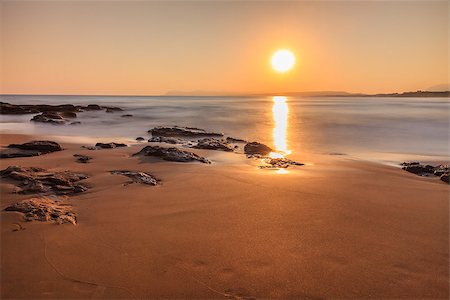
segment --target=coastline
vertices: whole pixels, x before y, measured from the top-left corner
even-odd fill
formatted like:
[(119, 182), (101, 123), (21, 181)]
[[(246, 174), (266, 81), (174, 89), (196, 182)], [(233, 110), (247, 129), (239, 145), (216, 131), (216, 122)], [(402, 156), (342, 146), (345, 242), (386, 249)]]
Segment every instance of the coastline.
[[(65, 150), (36, 157), (1, 159), (1, 169), (14, 165), (41, 167), (56, 171), (70, 170), (87, 173), (89, 191), (65, 198), (73, 205), (78, 217), (78, 223), (58, 225), (44, 222), (23, 222), (21, 213), (1, 211), (2, 297), (83, 298), (231, 298), (235, 297), (272, 298), (404, 298), (413, 297), (448, 298), (449, 228), (449, 187), (436, 179), (423, 178), (397, 168), (377, 163), (360, 161), (345, 156), (302, 153), (303, 166), (289, 168), (289, 174), (276, 174), (271, 170), (261, 170), (256, 167), (257, 162), (242, 155), (206, 150), (190, 149), (213, 160), (213, 164), (177, 163), (134, 156), (146, 143), (132, 145), (125, 148), (94, 150), (80, 149), (81, 144), (73, 144), (51, 139), (61, 143)], [(118, 169), (148, 172), (161, 180), (162, 184), (154, 187), (137, 184), (124, 185), (128, 178), (108, 173)], [(11, 182), (1, 181), (1, 208), (32, 196), (12, 193), (15, 186)], [(1, 134), (1, 145), (42, 139), (38, 136)], [(92, 163), (78, 164), (72, 155), (77, 153), (92, 156)], [(14, 231), (16, 223), (21, 223), (26, 230)]]

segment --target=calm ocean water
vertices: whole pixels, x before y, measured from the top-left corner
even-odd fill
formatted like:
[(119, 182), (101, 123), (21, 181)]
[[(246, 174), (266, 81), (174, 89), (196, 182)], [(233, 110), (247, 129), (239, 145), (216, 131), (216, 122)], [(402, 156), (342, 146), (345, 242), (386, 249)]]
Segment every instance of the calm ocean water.
[[(292, 157), (300, 156), (303, 151), (318, 153), (343, 153), (367, 160), (379, 160), (390, 162), (418, 158), (433, 160), (449, 160), (449, 123), (450, 101), (446, 98), (408, 98), (332, 97), (157, 97), (93, 96), (0, 96), (1, 101), (16, 104), (76, 104), (85, 105), (91, 103), (121, 107), (126, 111), (113, 113), (97, 112), (87, 112), (79, 113), (78, 120), (83, 124), (70, 126), (56, 126), (34, 123), (29, 121), (32, 115), (1, 115), (0, 132), (65, 136), (74, 141), (109, 141), (113, 139), (132, 141), (138, 136), (148, 137), (147, 130), (157, 125), (175, 125), (201, 127), (209, 130), (223, 132), (231, 136), (263, 142), (281, 151), (292, 152)], [(121, 118), (124, 113), (135, 115), (131, 118)]]

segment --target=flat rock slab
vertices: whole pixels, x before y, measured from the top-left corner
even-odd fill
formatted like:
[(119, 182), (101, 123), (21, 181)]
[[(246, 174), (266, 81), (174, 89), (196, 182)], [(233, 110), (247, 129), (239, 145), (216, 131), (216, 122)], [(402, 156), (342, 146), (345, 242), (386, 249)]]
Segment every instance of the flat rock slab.
[(408, 172), (421, 176), (438, 176), (443, 182), (448, 183), (449, 183), (450, 172), (450, 168), (449, 165), (440, 165), (436, 166), (428, 165), (424, 165), (418, 162), (405, 162), (400, 165), (402, 165), (402, 169)]
[(75, 225), (77, 222), (76, 214), (72, 209), (72, 205), (69, 204), (57, 199), (54, 200), (46, 197), (40, 198), (33, 198), (21, 201), (14, 204), (5, 208), (5, 211), (12, 211), (19, 212), (24, 214), (24, 220), (29, 221), (37, 220), (38, 221), (47, 222), (52, 221), (58, 224), (69, 223)]
[(145, 184), (155, 186), (161, 181), (157, 179), (152, 175), (144, 172), (139, 172), (124, 170), (115, 170), (110, 172), (112, 173), (110, 174), (121, 175), (126, 176), (130, 178), (132, 181), (127, 184), (136, 183)]
[(173, 147), (168, 148), (156, 146), (146, 146), (140, 152), (133, 154), (136, 155), (153, 156), (158, 157), (164, 160), (170, 161), (181, 162), (187, 162), (198, 161), (204, 163), (210, 164), (211, 162), (209, 160), (194, 153), (186, 151)]
[(256, 154), (263, 155), (267, 155), (274, 150), (271, 149), (271, 148), (264, 144), (257, 142), (249, 142), (251, 143), (247, 143), (244, 147), (244, 153), (248, 155), (252, 155)]
[(96, 143), (95, 147), (103, 149), (110, 149), (120, 147), (127, 147), (127, 145), (122, 143), (119, 143), (112, 142), (108, 143)]
[(84, 174), (67, 171), (59, 172), (49, 172), (43, 168), (31, 167), (10, 166), (7, 168), (0, 171), (0, 176), (17, 181), (19, 181), (17, 192), (23, 194), (30, 194), (34, 193), (45, 194), (49, 194), (53, 193), (58, 194), (71, 194), (83, 192), (87, 190), (87, 187), (78, 183), (81, 180), (88, 178), (88, 176)]
[(212, 138), (205, 138), (207, 139), (202, 139), (198, 140), (197, 144), (192, 147), (195, 148), (200, 149), (217, 150), (230, 152), (234, 150), (225, 142), (224, 141)]
[(148, 132), (152, 134), (154, 136), (164, 136), (193, 137), (198, 137), (215, 136), (220, 137), (224, 135), (222, 133), (208, 132), (206, 130), (198, 128), (190, 127), (182, 127), (178, 126), (168, 127), (159, 126), (149, 130)]
[(52, 141), (32, 141), (21, 144), (12, 144), (8, 145), (8, 148), (15, 148), (25, 150), (35, 150), (39, 151), (43, 153), (48, 153), (63, 150), (61, 146), (57, 143)]
[(28, 157), (37, 156), (44, 154), (63, 150), (61, 146), (57, 143), (52, 141), (32, 141), (27, 143), (19, 144), (13, 144), (7, 145), (8, 149), (0, 149), (0, 158)]

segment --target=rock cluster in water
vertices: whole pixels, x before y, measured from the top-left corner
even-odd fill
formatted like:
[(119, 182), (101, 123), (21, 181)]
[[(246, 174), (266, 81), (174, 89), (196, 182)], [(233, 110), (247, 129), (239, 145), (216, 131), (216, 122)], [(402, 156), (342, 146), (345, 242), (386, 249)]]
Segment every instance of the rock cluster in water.
[(32, 167), (9, 166), (8, 168), (0, 171), (0, 176), (17, 181), (19, 181), (17, 192), (21, 194), (30, 194), (34, 193), (45, 194), (71, 194), (83, 192), (87, 190), (87, 187), (78, 182), (89, 177), (84, 174), (67, 171), (57, 172), (50, 172), (42, 168)]
[(38, 156), (44, 154), (63, 150), (61, 146), (57, 143), (52, 141), (32, 141), (21, 144), (11, 144), (6, 147), (9, 149), (0, 149), (0, 158), (28, 157), (34, 156)]
[[(86, 106), (74, 105), (70, 104), (58, 105), (18, 105), (2, 102), (0, 102), (0, 114), (11, 114), (15, 115), (20, 114), (38, 114), (33, 116), (30, 121), (54, 125), (62, 125), (67, 124), (74, 125), (82, 123), (78, 121), (73, 122), (69, 120), (77, 117), (77, 112), (90, 111), (103, 110), (108, 113), (120, 111), (124, 111), (118, 107), (100, 106), (96, 104), (90, 104)], [(130, 116), (129, 114), (124, 116)]]
[(449, 183), (450, 172), (450, 168), (449, 165), (437, 165), (439, 166), (425, 165), (421, 164), (418, 162), (405, 162), (401, 164), (403, 169), (408, 172), (413, 173), (420, 176), (437, 176), (444, 182)]
[(127, 183), (128, 184), (133, 183), (137, 183), (151, 185), (157, 185), (160, 181), (153, 176), (153, 175), (143, 172), (139, 172), (124, 170), (113, 170), (115, 171), (111, 171), (111, 174), (121, 175), (129, 177), (132, 181)]
[(204, 157), (198, 155), (194, 153), (178, 149), (179, 148), (171, 147), (169, 148), (157, 146), (146, 146), (141, 150), (133, 155), (137, 155), (152, 156), (158, 157), (164, 160), (170, 161), (181, 162), (186, 162), (197, 161), (208, 164), (211, 163), (209, 160)]
[(251, 143), (248, 143), (244, 146), (244, 150), (245, 154), (249, 155), (253, 155), (257, 154), (262, 155), (267, 155), (274, 150), (271, 149), (271, 148), (264, 144), (257, 142), (249, 142)]
[(33, 198), (21, 201), (13, 204), (5, 208), (5, 211), (13, 211), (20, 212), (24, 214), (24, 220), (29, 221), (35, 220), (42, 221), (53, 221), (59, 224), (66, 223), (70, 223), (75, 225), (77, 222), (76, 214), (73, 211), (71, 205), (62, 201), (58, 199), (53, 200), (53, 199), (41, 197), (42, 198)]

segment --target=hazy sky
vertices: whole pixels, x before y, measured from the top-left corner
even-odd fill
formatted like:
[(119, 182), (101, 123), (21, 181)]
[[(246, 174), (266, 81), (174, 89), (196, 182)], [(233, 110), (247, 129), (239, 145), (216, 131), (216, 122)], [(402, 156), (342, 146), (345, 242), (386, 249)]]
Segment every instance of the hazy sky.
[[(375, 1), (345, 2), (341, 1), (245, 2), (216, 2), (92, 1), (2, 1), (1, 6), (1, 93), (59, 94), (163, 94), (169, 91), (203, 91), (241, 93), (328, 90), (358, 92), (385, 92), (417, 90), (448, 82), (449, 20), (449, 1)], [(270, 68), (270, 55), (279, 48), (290, 48), (298, 58), (295, 69), (281, 76)]]

